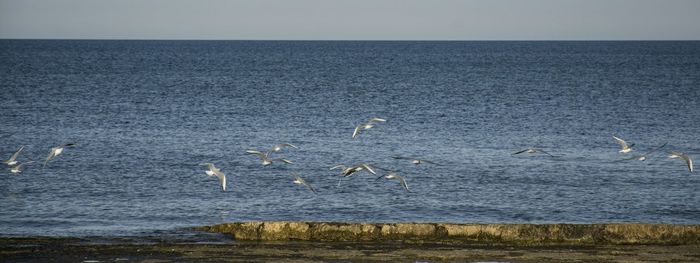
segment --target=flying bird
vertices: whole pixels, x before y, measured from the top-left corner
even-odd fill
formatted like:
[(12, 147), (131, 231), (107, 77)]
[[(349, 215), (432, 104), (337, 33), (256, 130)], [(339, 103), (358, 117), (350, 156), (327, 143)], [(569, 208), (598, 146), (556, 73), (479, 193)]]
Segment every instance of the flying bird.
[(620, 153), (627, 153), (633, 150), (634, 149), (630, 148), (634, 146), (634, 144), (629, 144), (624, 140), (613, 135), (614, 136), (612, 136), (621, 147)]
[(361, 131), (366, 130), (373, 128), (376, 124), (377, 123), (382, 122), (386, 122), (386, 120), (381, 118), (372, 118), (366, 123), (358, 125), (354, 130), (354, 131), (352, 135), (353, 140), (356, 136), (358, 136)]
[(301, 185), (305, 185), (308, 188), (315, 194), (317, 193), (315, 189), (302, 178), (299, 176), (295, 174), (294, 175), (294, 179), (293, 183)]
[(663, 148), (668, 144), (666, 143), (664, 143), (664, 144), (660, 146), (655, 148), (648, 152), (642, 155), (638, 155), (633, 157), (622, 159), (625, 160), (633, 160), (644, 161), (653, 153)]
[(340, 174), (344, 177), (352, 176), (354, 173), (365, 170), (370, 173), (376, 175), (376, 173), (369, 164), (365, 163), (361, 163), (354, 166), (348, 167), (344, 165), (337, 165), (333, 167), (330, 168), (330, 170), (334, 170), (339, 168), (342, 170)]
[(515, 155), (523, 153), (533, 154), (538, 153), (543, 153), (550, 156), (550, 157), (554, 157), (553, 155), (543, 150), (536, 148), (528, 148), (511, 154), (514, 155)]
[(199, 164), (202, 165), (207, 166), (207, 170), (204, 172), (209, 176), (214, 176), (218, 177), (219, 181), (220, 181), (222, 188), (223, 191), (226, 191), (226, 176), (223, 172), (222, 173), (218, 167), (217, 169), (213, 163), (202, 163), (204, 164)]
[(342, 179), (342, 178), (351, 176), (356, 173), (365, 170), (370, 173), (376, 175), (376, 173), (369, 164), (365, 163), (361, 163), (354, 166), (348, 167), (344, 165), (337, 165), (330, 168), (330, 170), (341, 169), (340, 177), (338, 181), (338, 185), (339, 187)]
[(22, 173), (24, 165), (28, 165), (29, 164), (34, 163), (34, 161), (26, 161), (28, 162), (21, 163), (15, 166), (13, 166), (10, 168), (10, 172), (14, 174)]
[(688, 156), (684, 154), (679, 152), (672, 151), (670, 152), (669, 153), (669, 158), (677, 158), (682, 159), (685, 161), (690, 172), (693, 172), (694, 168), (693, 167), (693, 163), (692, 159)]
[(26, 147), (24, 146), (23, 146), (11, 156), (9, 160), (3, 162), (9, 166), (12, 166), (18, 163), (16, 160), (19, 155), (23, 150)]
[(400, 181), (402, 185), (406, 190), (406, 191), (410, 192), (404, 177), (399, 175), (395, 172), (389, 172), (388, 174), (378, 177), (377, 180), (378, 180), (382, 178), (389, 179), (396, 179)]
[(422, 164), (425, 163), (439, 166), (442, 165), (431, 161), (430, 161), (422, 159), (410, 157), (394, 156), (391, 158), (402, 160), (410, 160), (410, 162), (416, 165)]
[(275, 161), (280, 161), (289, 164), (293, 163), (292, 161), (282, 158), (269, 158), (270, 151), (264, 153), (256, 150), (246, 150), (246, 154), (248, 154), (257, 155), (260, 159), (261, 157), (262, 164), (263, 166), (267, 166), (272, 164)]
[(287, 147), (292, 148), (298, 148), (298, 147), (288, 143), (281, 143), (283, 144), (279, 144), (272, 147), (270, 151), (273, 152), (278, 152)]
[(68, 143), (70, 144), (66, 144), (58, 146), (51, 148), (50, 152), (48, 156), (45, 161), (44, 165), (41, 167), (45, 167), (50, 160), (56, 157), (61, 154), (66, 147), (74, 147), (75, 145), (76, 144)]

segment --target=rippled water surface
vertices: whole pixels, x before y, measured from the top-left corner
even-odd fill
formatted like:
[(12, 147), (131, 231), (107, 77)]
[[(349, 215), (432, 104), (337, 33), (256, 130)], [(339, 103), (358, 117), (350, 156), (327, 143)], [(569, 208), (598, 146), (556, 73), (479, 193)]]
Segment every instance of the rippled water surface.
[[(680, 160), (668, 159), (663, 151), (655, 153), (646, 161), (619, 161), (667, 142), (666, 150), (678, 150), (700, 159), (700, 42), (415, 42), (57, 41), (1, 40), (0, 47), (0, 157), (5, 160), (22, 145), (27, 146), (19, 161), (36, 160), (21, 175), (12, 175), (4, 166), (0, 176), (0, 235), (128, 235), (230, 221), (253, 220), (289, 220), (387, 222), (574, 223), (633, 222), (700, 224), (700, 173), (690, 173)], [(396, 180), (379, 180), (361, 172), (338, 185), (333, 165), (367, 162), (381, 168), (400, 170), (412, 192), (406, 192)], [(248, 149), (264, 149), (283, 141), (299, 146), (276, 154), (295, 163), (262, 167), (257, 157), (243, 154)], [(205, 175), (201, 162), (214, 162), (228, 177), (228, 191), (222, 192), (216, 179)], [(354, 126), (374, 116), (389, 120), (351, 140)], [(77, 143), (41, 169), (50, 147), (65, 143)], [(416, 165), (390, 158), (395, 155), (421, 157), (444, 165)], [(637, 145), (631, 154), (621, 154), (611, 135), (615, 134)], [(292, 173), (300, 174), (318, 190), (318, 195), (292, 183)], [(526, 147), (538, 147), (557, 156), (510, 154)]]

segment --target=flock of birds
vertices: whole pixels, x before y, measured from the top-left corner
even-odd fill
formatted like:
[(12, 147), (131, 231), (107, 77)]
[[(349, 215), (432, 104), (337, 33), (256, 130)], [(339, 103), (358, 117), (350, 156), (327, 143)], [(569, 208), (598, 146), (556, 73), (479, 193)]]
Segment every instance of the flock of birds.
[[(342, 179), (350, 177), (360, 172), (364, 172), (377, 176), (377, 168), (386, 171), (385, 175), (380, 175), (376, 180), (383, 179), (393, 179), (398, 180), (406, 191), (411, 192), (404, 176), (399, 175), (398, 171), (382, 168), (366, 163), (360, 163), (350, 166), (340, 164), (329, 168), (331, 170), (340, 170), (338, 184), (339, 187)], [(252, 150), (247, 150), (245, 154), (256, 155), (261, 159), (262, 166), (266, 166), (271, 165), (276, 162), (287, 164), (294, 163), (286, 158), (272, 158), (271, 156), (287, 148), (298, 148), (297, 146), (287, 143), (283, 143), (274, 146), (270, 149), (266, 151)], [(368, 122), (357, 125), (352, 134), (352, 139), (357, 138), (361, 133), (374, 127), (379, 123), (384, 123), (387, 119), (377, 118), (372, 118)], [(226, 191), (226, 175), (212, 163), (202, 163), (207, 167), (206, 174), (210, 176), (214, 176), (218, 177), (223, 191)], [(688, 155), (675, 151), (669, 151), (669, 158), (676, 158), (684, 160), (689, 171), (693, 173), (693, 161)], [(626, 154), (633, 151), (634, 144), (629, 144), (624, 140), (616, 136), (612, 136), (615, 141), (621, 146), (619, 153)], [(634, 160), (645, 161), (651, 154), (664, 148), (668, 143), (664, 144), (651, 150), (643, 154), (630, 157), (622, 160)], [(425, 164), (438, 165), (442, 165), (428, 160), (410, 157), (394, 156), (393, 159), (408, 160), (415, 165)], [(536, 154), (540, 153), (552, 157), (556, 157), (548, 152), (538, 148), (528, 148), (512, 153), (512, 155), (527, 154)], [(292, 174), (293, 178), (293, 183), (305, 186), (314, 193), (317, 193), (314, 187), (297, 174)]]
[[(675, 158), (683, 160), (686, 164), (689, 171), (692, 172), (694, 171), (693, 160), (687, 155), (683, 153), (676, 151), (668, 151), (669, 158)], [(654, 148), (647, 152), (643, 154), (630, 157), (622, 159), (622, 161), (631, 160), (646, 161), (651, 154), (660, 150), (664, 148), (667, 144), (666, 142), (660, 146)], [(627, 143), (626, 141), (618, 137), (613, 135), (613, 139), (619, 144), (621, 148), (618, 152), (623, 154), (630, 153), (635, 145)], [(555, 156), (541, 149), (533, 148), (529, 148), (513, 153), (515, 155), (524, 153), (533, 154), (540, 153), (545, 154), (551, 157), (555, 157)]]
[[(410, 192), (408, 185), (404, 177), (400, 175), (395, 171), (390, 170), (373, 166), (367, 163), (360, 163), (352, 166), (340, 165), (336, 165), (330, 168), (330, 170), (340, 169), (338, 186), (343, 178), (350, 177), (358, 172), (365, 171), (373, 175), (377, 175), (376, 169), (389, 171), (384, 175), (377, 177), (377, 180), (384, 178), (387, 179), (394, 179), (399, 180), (404, 189)], [(293, 162), (284, 158), (273, 158), (272, 155), (282, 151), (286, 148), (299, 148), (289, 143), (283, 143), (275, 145), (267, 151), (261, 151), (252, 149), (246, 150), (245, 154), (254, 155), (260, 158), (262, 166), (268, 166), (276, 163), (292, 164)], [(223, 191), (226, 191), (226, 175), (211, 162), (199, 164), (208, 168), (204, 171), (208, 176), (217, 177), (221, 185)], [(361, 133), (376, 126), (376, 124), (386, 122), (386, 120), (381, 118), (371, 118), (368, 122), (358, 125), (354, 130), (352, 136), (353, 139), (357, 138)], [(316, 189), (309, 183), (297, 174), (292, 174), (293, 178), (293, 183), (305, 186), (314, 193), (317, 193)], [(414, 164), (427, 163), (437, 165), (437, 163), (421, 159), (406, 157), (394, 156), (395, 159), (405, 159), (410, 160)]]
[[(25, 168), (25, 166), (35, 162), (31, 160), (22, 162), (21, 163), (17, 160), (21, 152), (24, 150), (25, 146), (21, 146), (9, 159), (3, 162), (9, 167), (10, 172), (13, 174), (18, 174), (22, 172)], [(65, 148), (75, 147), (75, 144), (70, 143), (56, 146), (51, 148), (49, 154), (46, 158), (42, 167), (46, 167), (49, 161), (55, 158), (62, 153)]]
[[(338, 184), (339, 186), (343, 178), (348, 178), (360, 172), (364, 172), (377, 176), (377, 168), (386, 171), (385, 175), (380, 175), (376, 180), (382, 179), (397, 180), (406, 191), (410, 192), (406, 179), (395, 170), (386, 169), (365, 163), (361, 163), (350, 166), (342, 165), (342, 164), (330, 167), (330, 170), (340, 170)], [(287, 143), (283, 143), (274, 146), (266, 151), (248, 150), (244, 153), (254, 155), (260, 158), (262, 166), (268, 166), (276, 163), (292, 164), (293, 162), (284, 158), (273, 158), (272, 154), (276, 154), (287, 148), (298, 148), (297, 146)], [(25, 147), (22, 146), (7, 160), (3, 162), (10, 167), (9, 169), (12, 174), (20, 174), (26, 166), (35, 162), (33, 161), (18, 162), (18, 158)], [(211, 177), (218, 177), (222, 190), (226, 192), (227, 184), (226, 174), (224, 173), (212, 163), (208, 162), (199, 165), (206, 166), (205, 174)], [(357, 125), (352, 134), (352, 139), (357, 138), (361, 133), (374, 127), (379, 123), (384, 123), (387, 119), (377, 118), (372, 118), (368, 122)], [(42, 166), (45, 167), (53, 159), (62, 153), (65, 148), (74, 147), (76, 145), (71, 143), (52, 147)], [(693, 161), (689, 156), (683, 153), (675, 151), (668, 151), (668, 157), (683, 160), (690, 172), (694, 172)], [(624, 160), (632, 160), (645, 161), (652, 154), (664, 148), (668, 143), (662, 145), (654, 148), (648, 152), (623, 159)], [(621, 148), (618, 152), (625, 154), (632, 152), (635, 145), (627, 143), (626, 141), (616, 136), (612, 136), (615, 141), (619, 144)], [(438, 165), (442, 165), (431, 161), (412, 157), (393, 156), (393, 159), (408, 160), (415, 165), (425, 164)], [(544, 154), (554, 158), (555, 156), (544, 150), (537, 148), (529, 148), (512, 153), (512, 155), (527, 154)], [(316, 189), (300, 176), (296, 174), (292, 174), (293, 178), (293, 183), (304, 186), (314, 193), (317, 193)]]

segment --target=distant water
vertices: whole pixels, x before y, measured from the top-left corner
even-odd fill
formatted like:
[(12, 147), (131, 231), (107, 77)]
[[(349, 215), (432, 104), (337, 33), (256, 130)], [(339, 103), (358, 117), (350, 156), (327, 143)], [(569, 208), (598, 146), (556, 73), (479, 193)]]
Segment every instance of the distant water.
[[(681, 160), (669, 159), (660, 151), (645, 162), (625, 160), (611, 136), (615, 134), (635, 143), (639, 154), (668, 141), (667, 149), (685, 152), (700, 162), (700, 42), (344, 42), (224, 41), (62, 41), (2, 40), (0, 46), (0, 156), (4, 160), (23, 144), (28, 147), (19, 159), (38, 161), (20, 175), (0, 172), (0, 235), (27, 235), (104, 236), (133, 235), (229, 221), (256, 220), (291, 220), (380, 222), (531, 223), (583, 223), (628, 222), (700, 224), (700, 172), (689, 173)], [(413, 192), (404, 192), (398, 181), (380, 180), (362, 173), (342, 182), (340, 188), (331, 165), (368, 162), (380, 167), (401, 170)], [(295, 164), (261, 167), (258, 159), (244, 154), (245, 149), (264, 149), (285, 141), (300, 147), (279, 153)], [(199, 163), (212, 161), (229, 175), (229, 191), (222, 192), (215, 178), (207, 177)], [(354, 126), (374, 116), (389, 120), (351, 140)], [(76, 143), (42, 170), (40, 166), (52, 145)], [(392, 159), (392, 155), (415, 156), (446, 164), (442, 166), (418, 166)], [(514, 152), (534, 145), (560, 157), (510, 155)], [(291, 173), (298, 173), (318, 189), (318, 196), (293, 183)]]

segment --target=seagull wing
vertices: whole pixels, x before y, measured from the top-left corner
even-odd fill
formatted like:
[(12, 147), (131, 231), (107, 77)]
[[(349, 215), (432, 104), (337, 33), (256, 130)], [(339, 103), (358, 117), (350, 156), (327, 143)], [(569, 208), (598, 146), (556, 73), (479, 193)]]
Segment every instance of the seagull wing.
[(515, 155), (523, 153), (528, 151), (529, 150), (531, 149), (526, 149), (524, 150), (519, 151), (511, 154), (514, 155)]
[(55, 155), (55, 153), (57, 148), (56, 147), (52, 148), (43, 165), (44, 168), (47, 165), (48, 161), (52, 159)]
[(315, 194), (317, 193), (315, 189), (308, 183), (302, 179), (302, 184), (304, 184), (306, 186)]
[(284, 147), (299, 148), (296, 146), (288, 143), (284, 143), (277, 146)]
[(199, 165), (201, 165), (207, 166), (208, 171), (209, 170), (212, 170), (213, 171), (218, 169), (213, 165), (215, 164), (212, 163), (203, 163)]
[(550, 156), (551, 157), (555, 157), (553, 155), (543, 150), (539, 149), (536, 150), (540, 152), (541, 152)]
[(245, 150), (246, 154), (252, 154), (259, 155), (261, 156), (265, 154), (261, 152), (256, 150), (246, 150), (246, 152)]
[(408, 187), (404, 177), (402, 176), (396, 175), (396, 179), (397, 177), (400, 181), (403, 187), (409, 192), (410, 192), (409, 188)]
[(274, 152), (279, 151), (286, 147), (295, 148), (299, 148), (291, 144), (287, 143), (281, 143), (283, 144), (274, 145), (270, 151), (270, 152)]
[(370, 119), (368, 123), (370, 124), (373, 123), (382, 122), (386, 122), (386, 120), (381, 118), (373, 118), (371, 119)]
[(14, 153), (8, 161), (9, 162), (15, 161), (19, 155), (25, 147), (23, 145), (18, 151)]
[(359, 133), (362, 126), (363, 125), (358, 125), (354, 130), (353, 134), (352, 135), (353, 140)]
[(693, 172), (694, 168), (693, 167), (693, 163), (692, 159), (688, 156), (683, 154), (682, 156), (681, 154), (681, 158), (684, 159), (687, 165), (690, 172)]
[(670, 154), (669, 158), (678, 158), (684, 155), (684, 154), (679, 152), (673, 151), (669, 151), (671, 152), (667, 152)]
[(618, 160), (618, 162), (623, 161), (635, 160), (640, 158), (644, 156), (645, 155), (636, 155), (631, 157), (625, 158)]
[(222, 172), (217, 169), (214, 173), (218, 178), (222, 186), (222, 190), (225, 191), (226, 191), (226, 175)]
[(276, 158), (274, 159), (270, 159), (270, 161), (281, 161), (288, 164), (292, 164), (293, 162), (289, 160), (281, 158)]
[(366, 170), (373, 174), (376, 175), (376, 173), (372, 168), (372, 167), (365, 163), (360, 165), (358, 165), (366, 169), (368, 169)]
[(410, 160), (414, 160), (415, 158), (410, 157), (396, 156), (392, 156), (393, 159), (397, 159)]
[(628, 149), (629, 147), (627, 143), (627, 142), (622, 139), (615, 136), (612, 136), (622, 148), (623, 149)]
[(332, 167), (331, 166), (330, 170), (334, 170), (340, 168), (341, 170), (345, 170), (347, 167), (344, 165), (337, 165)]
[(303, 185), (310, 189), (312, 192), (316, 193), (316, 190), (302, 178), (298, 175), (294, 174), (295, 182)]

